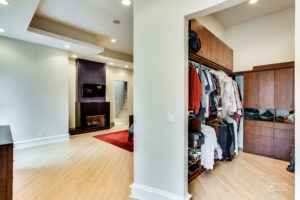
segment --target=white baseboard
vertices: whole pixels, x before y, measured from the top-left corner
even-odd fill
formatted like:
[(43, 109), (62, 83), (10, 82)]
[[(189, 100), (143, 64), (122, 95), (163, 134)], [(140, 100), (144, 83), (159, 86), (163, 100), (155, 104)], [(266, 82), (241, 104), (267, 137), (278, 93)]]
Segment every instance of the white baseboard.
[(188, 193), (184, 196), (177, 195), (166, 191), (151, 187), (135, 183), (134, 183), (130, 186), (131, 188), (131, 193), (130, 198), (138, 200), (189, 200), (192, 196), (189, 194)]
[(68, 141), (70, 136), (68, 135), (61, 135), (57, 136), (47, 137), (42, 138), (27, 140), (16, 142), (14, 144), (14, 148), (17, 149), (22, 149), (31, 147), (36, 146), (48, 144), (57, 142)]

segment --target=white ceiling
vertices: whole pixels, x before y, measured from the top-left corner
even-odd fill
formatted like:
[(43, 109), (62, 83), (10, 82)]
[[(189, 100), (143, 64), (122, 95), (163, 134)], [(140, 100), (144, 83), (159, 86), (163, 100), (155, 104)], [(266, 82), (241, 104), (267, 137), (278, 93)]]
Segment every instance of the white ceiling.
[[(122, 5), (121, 0), (41, 0), (41, 1), (36, 14), (79, 28), (99, 35), (103, 35), (107, 37), (117, 39), (117, 43), (114, 44), (110, 42), (104, 44), (104, 47), (132, 55), (133, 53), (133, 11), (132, 6), (125, 7), (127, 6)], [(117, 25), (112, 22), (116, 19), (120, 20), (122, 23)]]
[(218, 12), (213, 14), (222, 25), (226, 28), (230, 26), (236, 25), (247, 21), (267, 15), (282, 10), (296, 6), (295, 5), (295, 0), (257, 0), (259, 1), (255, 4), (251, 5), (247, 2), (238, 5)]
[[(9, 4), (8, 6), (4, 6), (0, 4), (0, 27), (6, 31), (4, 33), (0, 33), (0, 35), (39, 44), (57, 48), (66, 50), (72, 53), (70, 55), (74, 53), (78, 55), (78, 57), (92, 60), (105, 63), (113, 62), (116, 67), (123, 67), (127, 65), (132, 69), (133, 67), (133, 63), (128, 62), (121, 60), (106, 57), (98, 55), (100, 53), (104, 51), (104, 49), (102, 46), (94, 45), (59, 35), (54, 34), (30, 27), (29, 26), (34, 15), (38, 7), (40, 0), (8, 0)], [(65, 49), (64, 44), (70, 45), (70, 49)]]

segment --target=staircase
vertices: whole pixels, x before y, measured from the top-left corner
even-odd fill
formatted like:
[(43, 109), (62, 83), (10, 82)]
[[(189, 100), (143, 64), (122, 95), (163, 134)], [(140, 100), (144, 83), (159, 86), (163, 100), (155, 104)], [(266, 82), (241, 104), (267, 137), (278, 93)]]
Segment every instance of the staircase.
[(128, 122), (128, 102), (127, 89), (127, 85), (125, 86), (124, 97), (124, 103), (122, 108), (120, 112), (115, 119), (115, 125), (127, 124)]

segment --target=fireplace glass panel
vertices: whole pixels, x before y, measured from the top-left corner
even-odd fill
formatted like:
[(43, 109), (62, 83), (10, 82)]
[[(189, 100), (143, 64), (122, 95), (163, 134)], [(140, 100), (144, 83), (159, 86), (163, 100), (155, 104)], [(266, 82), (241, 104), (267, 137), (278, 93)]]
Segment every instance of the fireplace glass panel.
[(87, 127), (91, 128), (95, 128), (94, 127), (96, 128), (103, 127), (105, 126), (105, 115), (94, 115), (92, 116), (86, 116), (86, 123)]

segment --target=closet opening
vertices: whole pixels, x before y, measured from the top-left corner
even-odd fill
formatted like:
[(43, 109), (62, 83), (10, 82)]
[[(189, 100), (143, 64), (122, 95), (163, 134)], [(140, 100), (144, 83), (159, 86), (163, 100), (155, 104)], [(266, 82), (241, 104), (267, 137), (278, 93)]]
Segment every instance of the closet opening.
[(295, 131), (294, 72), (295, 0), (259, 0), (254, 3), (248, 0), (232, 7), (189, 20), (188, 55), (188, 160), (188, 190), (193, 199), (294, 199), (295, 187), (295, 152)]

